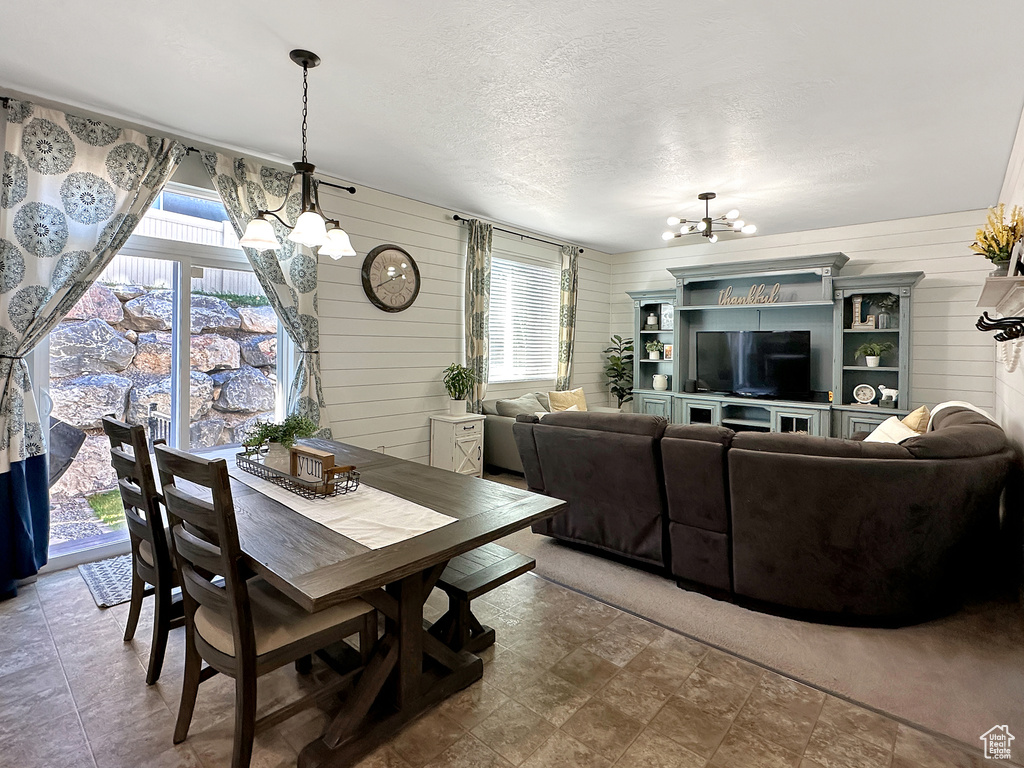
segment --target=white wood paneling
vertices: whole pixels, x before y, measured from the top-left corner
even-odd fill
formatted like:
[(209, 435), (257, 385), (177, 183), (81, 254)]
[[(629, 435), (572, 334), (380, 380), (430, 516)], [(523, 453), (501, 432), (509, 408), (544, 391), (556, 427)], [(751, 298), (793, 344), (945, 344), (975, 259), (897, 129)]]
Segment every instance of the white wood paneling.
[[(383, 445), (386, 453), (426, 463), (429, 458), (429, 415), (447, 412), (448, 402), (440, 377), (447, 364), (464, 361), (463, 305), (466, 226), (452, 220), (450, 210), (362, 187), (355, 196), (323, 187), (320, 194), (325, 210), (339, 218), (359, 255), (336, 261), (323, 256), (319, 263), (319, 299), (323, 384), (328, 416), (336, 438), (375, 450)], [(607, 347), (611, 256), (586, 248), (579, 261), (579, 298), (573, 386), (583, 386), (589, 403), (604, 405), (609, 401), (602, 375), (603, 348)], [(422, 275), (422, 289), (413, 307), (401, 313), (391, 314), (378, 310), (364, 297), (359, 271), (366, 252), (383, 243), (396, 244), (411, 252)], [(558, 248), (495, 232), (494, 255), (559, 265)], [(513, 397), (528, 391), (549, 391), (555, 385), (552, 380), (496, 384), (489, 387), (487, 397)]]
[(921, 270), (926, 274), (915, 290), (912, 335), (914, 358), (911, 405), (930, 404), (943, 400), (964, 399), (990, 410), (995, 404), (992, 342), (973, 327), (979, 313), (975, 306), (981, 286), (992, 265), (967, 249), (979, 224), (985, 220), (984, 210), (948, 214), (770, 236), (682, 246), (666, 246), (611, 257), (611, 333), (629, 334), (632, 327), (632, 308), (625, 291), (674, 287), (667, 268), (672, 266), (786, 257), (841, 251), (851, 258), (841, 274), (850, 275)]

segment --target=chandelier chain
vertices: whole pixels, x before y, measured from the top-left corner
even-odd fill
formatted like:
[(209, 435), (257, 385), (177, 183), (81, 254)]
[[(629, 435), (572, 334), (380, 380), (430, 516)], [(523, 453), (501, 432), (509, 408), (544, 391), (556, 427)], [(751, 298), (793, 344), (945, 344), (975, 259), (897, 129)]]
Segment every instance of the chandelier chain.
[(307, 152), (306, 148), (307, 142), (307, 123), (308, 101), (308, 66), (303, 63), (303, 95), (302, 124), (301, 128), (302, 138), (302, 162), (307, 163)]

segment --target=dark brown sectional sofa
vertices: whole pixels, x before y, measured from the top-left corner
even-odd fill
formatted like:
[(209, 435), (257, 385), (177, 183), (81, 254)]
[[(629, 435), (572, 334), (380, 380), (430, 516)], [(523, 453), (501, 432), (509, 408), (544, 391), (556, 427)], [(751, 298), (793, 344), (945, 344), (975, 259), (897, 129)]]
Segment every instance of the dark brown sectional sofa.
[(963, 408), (946, 408), (935, 415), (932, 431), (897, 445), (791, 434), (738, 432), (718, 427), (669, 425), (661, 418), (646, 415), (561, 412), (545, 416), (542, 423), (532, 416), (519, 416), (513, 430), (530, 489), (568, 501), (568, 510), (533, 527), (536, 532), (600, 549), (665, 571), (682, 584), (810, 614), (885, 622), (931, 614), (959, 605), (962, 583), (982, 564), (999, 528), (999, 497), (1014, 458), (1002, 429), (979, 413)]

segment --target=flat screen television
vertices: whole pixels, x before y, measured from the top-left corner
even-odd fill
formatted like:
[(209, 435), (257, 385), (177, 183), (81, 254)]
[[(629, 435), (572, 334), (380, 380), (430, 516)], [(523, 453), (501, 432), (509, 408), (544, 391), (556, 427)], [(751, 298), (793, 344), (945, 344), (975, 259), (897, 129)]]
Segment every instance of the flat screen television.
[(696, 333), (696, 373), (700, 390), (756, 397), (801, 400), (809, 400), (811, 395), (810, 377), (810, 331), (710, 331)]

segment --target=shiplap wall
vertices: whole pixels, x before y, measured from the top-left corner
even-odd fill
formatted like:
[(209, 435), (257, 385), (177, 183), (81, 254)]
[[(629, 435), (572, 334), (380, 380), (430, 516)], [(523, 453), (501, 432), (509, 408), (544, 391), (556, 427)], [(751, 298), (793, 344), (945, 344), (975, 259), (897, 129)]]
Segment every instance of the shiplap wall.
[[(995, 416), (1022, 453), (1024, 443), (1024, 366), (1012, 372), (1006, 371), (1002, 363), (997, 360), (995, 364)], [(1010, 206), (1017, 205), (1024, 206), (1024, 116), (1022, 116), (1009, 161), (999, 199)], [(994, 339), (991, 344), (996, 345)]]
[[(321, 187), (323, 209), (340, 219), (359, 255), (337, 261), (321, 256), (319, 263), (319, 300), (323, 389), (335, 438), (371, 449), (384, 446), (387, 454), (424, 462), (429, 460), (429, 415), (447, 412), (448, 401), (440, 376), (450, 362), (464, 362), (463, 313), (464, 271), (467, 228), (452, 219), (450, 210), (362, 187), (355, 196)], [(608, 397), (600, 371), (608, 335), (610, 256), (586, 248), (579, 261), (579, 297), (573, 387), (583, 386), (588, 402), (607, 405)], [(392, 315), (379, 310), (366, 299), (361, 286), (360, 267), (368, 250), (385, 243), (400, 245), (416, 258), (423, 284), (412, 308)], [(495, 232), (493, 240), (494, 255), (559, 265), (560, 255), (555, 247)], [(486, 397), (513, 397), (528, 391), (548, 391), (554, 387), (554, 380), (491, 385)]]
[(913, 366), (911, 403), (901, 400), (904, 407), (956, 399), (967, 400), (985, 409), (994, 409), (994, 354), (991, 340), (973, 327), (979, 312), (975, 305), (990, 264), (979, 256), (972, 256), (967, 246), (973, 241), (976, 228), (985, 218), (985, 211), (964, 212), (827, 229), (674, 247), (670, 246), (613, 256), (611, 276), (611, 333), (632, 333), (632, 306), (625, 291), (674, 287), (666, 268), (683, 265), (776, 258), (841, 251), (851, 258), (840, 274), (847, 275), (923, 270), (925, 276), (915, 290), (912, 324)]

